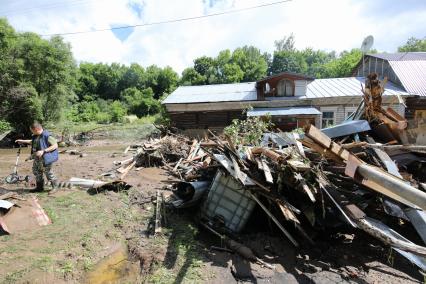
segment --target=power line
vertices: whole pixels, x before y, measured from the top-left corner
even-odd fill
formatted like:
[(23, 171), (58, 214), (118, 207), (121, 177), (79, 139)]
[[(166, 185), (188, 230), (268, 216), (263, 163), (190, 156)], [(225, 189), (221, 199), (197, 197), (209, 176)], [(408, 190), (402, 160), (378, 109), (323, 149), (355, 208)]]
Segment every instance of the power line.
[[(193, 20), (207, 18), (224, 15), (242, 12), (255, 9), (282, 4), (293, 1), (291, 0), (284, 0), (268, 3), (262, 4), (254, 6), (226, 11), (204, 15), (183, 18), (173, 19), (155, 22), (140, 24), (115, 27), (100, 29), (96, 29), (83, 31), (67, 32), (63, 33), (43, 34), (40, 35), (41, 37), (60, 36), (76, 35), (81, 34), (100, 32), (132, 28), (168, 24)], [(25, 36), (23, 35), (17, 35), (20, 36)]]

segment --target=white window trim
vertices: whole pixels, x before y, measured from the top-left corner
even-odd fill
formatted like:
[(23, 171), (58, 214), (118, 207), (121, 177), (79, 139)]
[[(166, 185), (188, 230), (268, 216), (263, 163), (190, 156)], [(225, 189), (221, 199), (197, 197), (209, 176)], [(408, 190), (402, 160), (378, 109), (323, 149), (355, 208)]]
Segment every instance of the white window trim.
[(333, 120), (334, 124), (336, 123), (338, 107), (320, 107), (320, 113), (321, 111), (320, 120), (320, 126), (322, 129), (323, 112), (333, 112)]

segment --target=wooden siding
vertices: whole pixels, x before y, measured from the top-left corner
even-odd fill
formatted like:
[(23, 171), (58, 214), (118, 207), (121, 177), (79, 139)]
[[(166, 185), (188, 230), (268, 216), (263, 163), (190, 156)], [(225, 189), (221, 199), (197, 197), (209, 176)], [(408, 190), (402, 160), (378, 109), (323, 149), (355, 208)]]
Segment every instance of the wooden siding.
[(197, 129), (218, 128), (222, 128), (230, 125), (233, 119), (245, 119), (245, 114), (242, 114), (242, 111), (214, 111), (210, 112), (187, 112), (169, 113), (170, 118), (173, 126), (183, 130), (188, 129)]
[(358, 66), (353, 74), (359, 77), (364, 77), (373, 72), (378, 74), (381, 78), (387, 77), (390, 81), (399, 86), (403, 87), (401, 82), (391, 67), (388, 61), (378, 58), (367, 56), (366, 55), (363, 69), (362, 61)]
[(306, 95), (307, 85), (307, 81), (305, 80), (294, 80), (295, 88), (294, 96), (304, 96)]

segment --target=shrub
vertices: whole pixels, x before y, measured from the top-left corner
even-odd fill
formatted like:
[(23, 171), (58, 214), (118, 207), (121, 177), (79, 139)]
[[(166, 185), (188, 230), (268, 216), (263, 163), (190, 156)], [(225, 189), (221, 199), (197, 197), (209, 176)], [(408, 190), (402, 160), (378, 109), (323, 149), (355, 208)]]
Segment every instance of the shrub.
[(234, 144), (239, 145), (259, 145), (261, 141), (263, 135), (267, 130), (273, 126), (273, 124), (270, 119), (270, 117), (259, 117), (249, 117), (245, 120), (234, 119), (230, 125), (224, 129), (224, 133), (230, 137)]
[(114, 101), (110, 106), (111, 123), (112, 122), (122, 122), (124, 118), (124, 117), (127, 113), (127, 111), (123, 104), (119, 101)]

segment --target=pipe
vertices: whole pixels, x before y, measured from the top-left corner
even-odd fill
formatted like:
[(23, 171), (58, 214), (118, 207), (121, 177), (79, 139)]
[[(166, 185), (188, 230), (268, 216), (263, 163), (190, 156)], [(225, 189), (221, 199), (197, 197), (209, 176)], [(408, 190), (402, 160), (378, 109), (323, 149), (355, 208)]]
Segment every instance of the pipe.
[(376, 183), (385, 188), (390, 192), (403, 198), (424, 210), (426, 210), (426, 193), (420, 190), (415, 188), (405, 181), (392, 175), (379, 171), (374, 167), (366, 164), (362, 164), (357, 167), (357, 172), (363, 177)]

